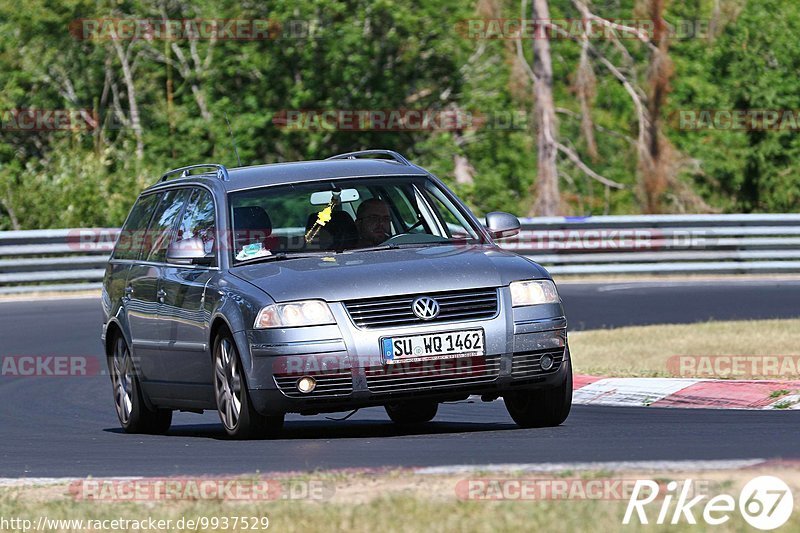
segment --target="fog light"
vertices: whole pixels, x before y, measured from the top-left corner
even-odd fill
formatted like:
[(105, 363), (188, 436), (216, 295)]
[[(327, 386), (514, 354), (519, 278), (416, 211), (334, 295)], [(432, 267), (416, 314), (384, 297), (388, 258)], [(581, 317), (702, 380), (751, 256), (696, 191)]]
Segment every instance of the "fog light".
[(546, 355), (543, 355), (540, 362), (542, 370), (546, 371), (550, 370), (553, 366), (554, 362), (554, 360), (552, 356), (548, 354), (544, 354)]
[(315, 389), (316, 385), (316, 380), (312, 377), (306, 376), (299, 379), (297, 383), (297, 388), (300, 392), (305, 393), (310, 393)]

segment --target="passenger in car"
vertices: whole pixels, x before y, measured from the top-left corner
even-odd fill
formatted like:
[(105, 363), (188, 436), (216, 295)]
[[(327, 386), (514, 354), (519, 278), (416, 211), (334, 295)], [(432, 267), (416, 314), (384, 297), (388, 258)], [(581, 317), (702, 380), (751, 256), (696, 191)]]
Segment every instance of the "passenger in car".
[(359, 238), (357, 245), (359, 247), (370, 247), (379, 245), (391, 237), (391, 220), (388, 206), (384, 201), (377, 198), (370, 198), (361, 203), (357, 211), (356, 222)]

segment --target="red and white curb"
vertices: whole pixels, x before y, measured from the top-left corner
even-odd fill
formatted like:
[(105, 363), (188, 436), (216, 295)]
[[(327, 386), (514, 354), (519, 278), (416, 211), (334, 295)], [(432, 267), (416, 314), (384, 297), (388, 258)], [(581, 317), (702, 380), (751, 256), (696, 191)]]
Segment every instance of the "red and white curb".
[(687, 379), (679, 378), (605, 378), (581, 375), (576, 375), (573, 381), (573, 404), (585, 405), (638, 406), (693, 408), (742, 409), (800, 409), (800, 381), (742, 380)]

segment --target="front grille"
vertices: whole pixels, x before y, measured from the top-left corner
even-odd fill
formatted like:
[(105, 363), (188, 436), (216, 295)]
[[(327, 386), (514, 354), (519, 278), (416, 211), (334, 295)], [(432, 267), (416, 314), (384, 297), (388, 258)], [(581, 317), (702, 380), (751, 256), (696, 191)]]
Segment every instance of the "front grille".
[[(498, 307), (497, 289), (477, 289), (440, 293), (427, 293), (415, 295), (394, 296), (356, 300), (344, 302), (346, 308), (355, 325), (361, 328), (374, 328), (407, 326), (428, 323), (436, 323), (493, 318), (497, 313)], [(422, 320), (412, 312), (412, 302), (419, 296), (430, 296), (439, 303), (440, 313), (434, 320)]]
[(478, 384), (490, 383), (498, 378), (500, 370), (500, 356), (488, 356), (457, 359), (429, 361), (414, 363), (400, 363), (378, 367), (370, 367), (365, 369), (367, 385), (371, 392), (407, 392), (453, 388)]
[(345, 396), (351, 394), (353, 390), (352, 377), (350, 372), (345, 372), (326, 374), (308, 374), (316, 380), (317, 384), (314, 390), (310, 393), (301, 393), (296, 386), (297, 381), (302, 377), (296, 374), (288, 375), (275, 374), (274, 378), (277, 385), (283, 394), (291, 398), (319, 398)]
[[(512, 378), (516, 380), (522, 380), (552, 373), (557, 371), (560, 367), (563, 361), (564, 355), (564, 348), (556, 350), (544, 350), (514, 353), (512, 357)], [(544, 372), (541, 367), (541, 359), (544, 354), (548, 354), (553, 357), (554, 361), (552, 368)]]

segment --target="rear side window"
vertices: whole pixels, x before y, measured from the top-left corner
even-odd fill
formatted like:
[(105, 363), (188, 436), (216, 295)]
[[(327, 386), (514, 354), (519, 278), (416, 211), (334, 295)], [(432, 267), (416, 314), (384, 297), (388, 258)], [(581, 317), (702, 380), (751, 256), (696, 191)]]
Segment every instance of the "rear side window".
[(162, 198), (152, 218), (147, 234), (147, 239), (145, 243), (143, 259), (149, 262), (165, 262), (166, 254), (177, 220), (181, 213), (188, 197), (190, 189), (177, 189), (168, 191), (162, 195)]
[[(204, 189), (196, 189), (192, 194), (177, 231), (175, 238), (176, 243), (190, 239), (197, 238), (201, 239), (207, 254), (215, 252), (215, 237), (216, 229), (214, 201), (210, 192)], [(212, 266), (216, 266), (215, 262)]]
[(113, 255), (113, 259), (130, 260), (137, 260), (145, 240), (146, 231), (155, 208), (159, 197), (157, 194), (151, 194), (139, 198), (133, 207), (120, 233)]

